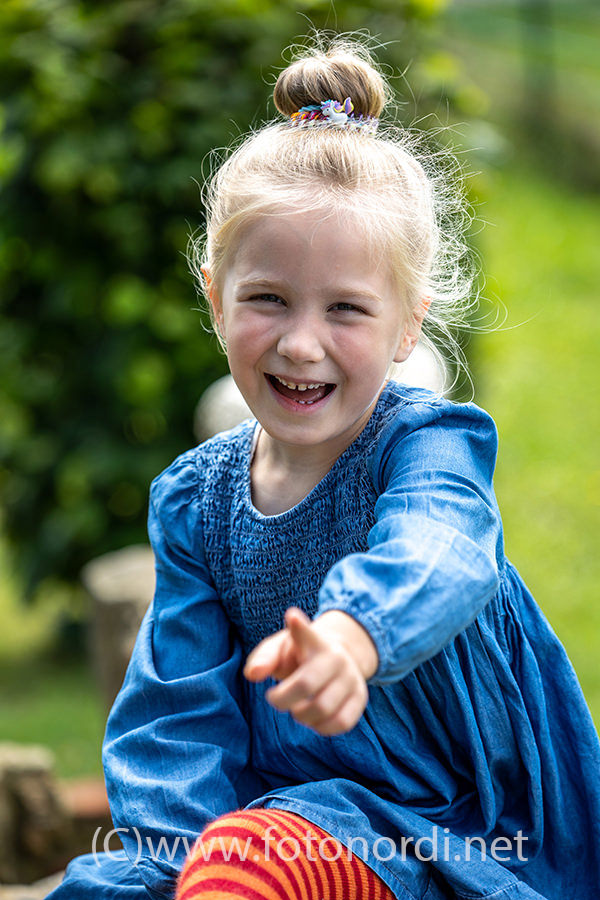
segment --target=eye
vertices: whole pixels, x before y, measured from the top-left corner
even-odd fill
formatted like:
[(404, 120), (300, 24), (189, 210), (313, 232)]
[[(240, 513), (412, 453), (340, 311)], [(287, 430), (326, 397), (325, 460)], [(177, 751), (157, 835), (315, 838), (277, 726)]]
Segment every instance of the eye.
[(359, 307), (353, 304), (345, 302), (341, 302), (334, 305), (332, 309), (336, 311), (349, 312), (356, 312), (360, 313), (364, 311)]
[(271, 293), (264, 293), (260, 294), (254, 295), (249, 299), (254, 300), (262, 300), (268, 303), (283, 303), (282, 298), (278, 295)]

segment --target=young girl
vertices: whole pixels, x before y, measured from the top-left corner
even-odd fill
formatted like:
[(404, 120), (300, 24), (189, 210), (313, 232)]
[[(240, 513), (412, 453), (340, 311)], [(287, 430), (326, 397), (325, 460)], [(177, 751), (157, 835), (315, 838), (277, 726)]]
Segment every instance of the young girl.
[(125, 681), (108, 721), (103, 758), (113, 818), (125, 851), (113, 851), (104, 835), (93, 853), (73, 861), (52, 900), (143, 898), (307, 900), (489, 898), (496, 900), (593, 900), (600, 889), (600, 744), (573, 669), (558, 639), (503, 551), (502, 527), (492, 485), (497, 433), (491, 418), (473, 403), (459, 404), (387, 378), (392, 363), (405, 361), (427, 323), (440, 327), (457, 302), (466, 302), (457, 236), (444, 231), (444, 192), (413, 154), (402, 132), (375, 132), (387, 87), (360, 47), (335, 44), (291, 64), (278, 78), (274, 100), (284, 119), (251, 135), (219, 169), (210, 187), (202, 279), (233, 376), (255, 418), (183, 454), (152, 484), (149, 529), (158, 571), (155, 600), (144, 619)]

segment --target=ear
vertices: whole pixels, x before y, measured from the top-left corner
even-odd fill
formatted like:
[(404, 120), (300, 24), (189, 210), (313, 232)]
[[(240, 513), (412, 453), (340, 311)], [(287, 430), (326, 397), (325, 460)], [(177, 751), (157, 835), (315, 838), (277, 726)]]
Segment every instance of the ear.
[(212, 308), (214, 319), (217, 324), (220, 331), (222, 332), (223, 324), (223, 317), (222, 304), (209, 269), (205, 267), (201, 267), (201, 272), (204, 279), (205, 286), (205, 290)]
[(431, 304), (431, 298), (427, 296), (423, 296), (409, 315), (406, 323), (399, 343), (393, 361), (397, 363), (403, 362), (409, 357), (415, 346), (420, 336), (423, 322), (427, 312)]

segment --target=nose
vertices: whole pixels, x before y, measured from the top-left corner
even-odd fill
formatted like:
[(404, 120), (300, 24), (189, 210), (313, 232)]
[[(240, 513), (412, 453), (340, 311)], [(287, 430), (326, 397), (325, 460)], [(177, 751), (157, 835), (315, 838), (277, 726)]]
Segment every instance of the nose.
[(325, 358), (325, 350), (323, 346), (321, 331), (315, 317), (306, 315), (290, 317), (285, 323), (283, 331), (277, 343), (277, 350), (280, 355), (286, 357), (296, 363), (319, 362)]

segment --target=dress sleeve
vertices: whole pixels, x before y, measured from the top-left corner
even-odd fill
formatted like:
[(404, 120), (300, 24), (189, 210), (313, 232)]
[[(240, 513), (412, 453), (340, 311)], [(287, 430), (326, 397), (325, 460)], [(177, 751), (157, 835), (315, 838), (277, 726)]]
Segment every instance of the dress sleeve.
[(320, 592), (318, 616), (329, 609), (341, 609), (354, 617), (370, 633), (378, 652), (380, 664), (368, 683), (378, 685), (396, 682), (424, 661), (435, 655), (471, 623), (496, 592), (499, 584), (497, 559), (502, 557), (502, 527), (492, 484), (498, 437), (492, 418), (473, 404), (460, 405), (441, 400), (441, 406), (420, 404), (408, 413), (402, 411), (381, 432), (368, 467), (378, 495), (375, 510), (376, 521), (368, 535), (368, 551), (347, 556), (334, 565), (325, 578)]
[(207, 823), (222, 813), (239, 808), (262, 791), (254, 786), (249, 764), (250, 750), (249, 729), (242, 712), (241, 647), (218, 598), (205, 563), (198, 514), (198, 480), (191, 452), (179, 458), (153, 482), (150, 493), (149, 534), (155, 556), (157, 581), (154, 599), (141, 626), (123, 685), (109, 716), (103, 747), (103, 762), (113, 821), (129, 858), (134, 862), (151, 898), (173, 897), (175, 880), (188, 850)]

